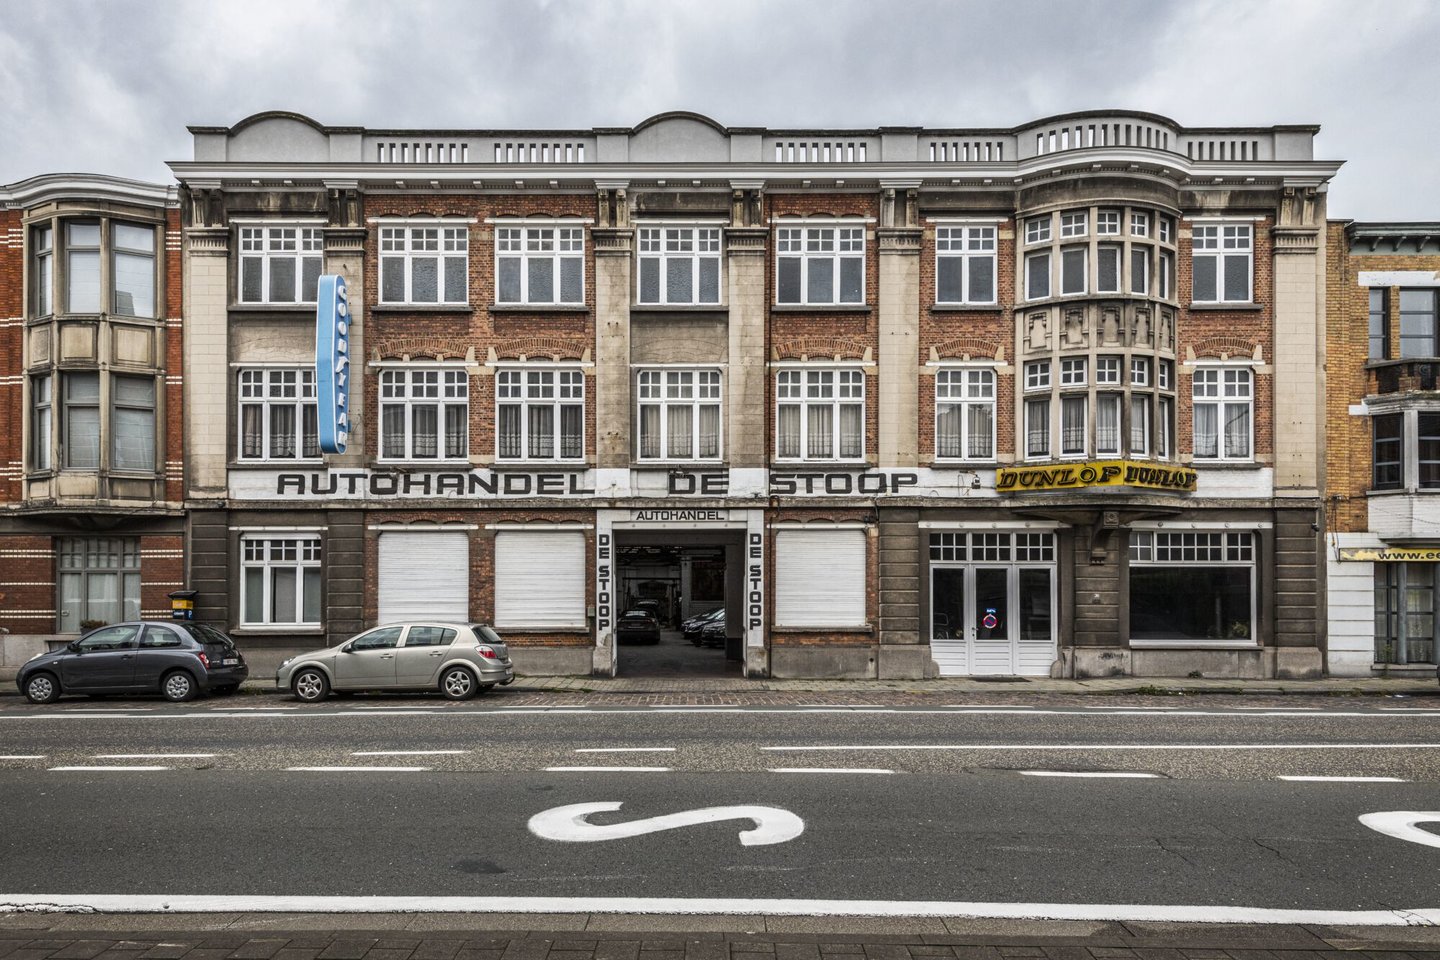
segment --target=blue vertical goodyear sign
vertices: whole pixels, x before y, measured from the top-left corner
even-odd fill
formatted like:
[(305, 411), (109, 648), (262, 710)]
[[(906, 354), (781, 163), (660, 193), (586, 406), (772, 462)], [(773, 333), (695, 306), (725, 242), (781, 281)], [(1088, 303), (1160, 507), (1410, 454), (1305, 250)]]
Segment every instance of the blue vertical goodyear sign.
[(348, 411), (350, 366), (349, 349), (349, 335), (350, 314), (345, 281), (340, 275), (322, 275), (318, 280), (316, 330), (316, 379), (319, 446), (322, 452), (337, 454), (345, 452), (349, 432)]

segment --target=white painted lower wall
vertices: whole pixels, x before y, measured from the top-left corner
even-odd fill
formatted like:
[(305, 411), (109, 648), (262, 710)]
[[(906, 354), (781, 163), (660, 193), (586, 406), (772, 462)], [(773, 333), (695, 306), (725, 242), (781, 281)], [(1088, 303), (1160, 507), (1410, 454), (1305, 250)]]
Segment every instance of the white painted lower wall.
[(1380, 548), (1386, 545), (1375, 532), (1329, 534), (1327, 541), (1327, 631), (1328, 641), (1327, 672), (1332, 676), (1371, 676), (1374, 659), (1374, 563), (1359, 561), (1338, 561), (1338, 548), (1367, 547)]

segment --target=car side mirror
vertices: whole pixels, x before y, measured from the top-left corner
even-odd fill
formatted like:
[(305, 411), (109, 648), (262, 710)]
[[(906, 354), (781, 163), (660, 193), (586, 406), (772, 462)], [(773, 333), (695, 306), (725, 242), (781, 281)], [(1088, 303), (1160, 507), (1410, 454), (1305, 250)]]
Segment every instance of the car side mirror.
[(354, 649), (353, 645), (347, 644), (341, 648), (341, 652), (346, 653), (353, 653)]
[(80, 643), (77, 641), (73, 641), (67, 644), (66, 649), (72, 653), (80, 653), (81, 651)]

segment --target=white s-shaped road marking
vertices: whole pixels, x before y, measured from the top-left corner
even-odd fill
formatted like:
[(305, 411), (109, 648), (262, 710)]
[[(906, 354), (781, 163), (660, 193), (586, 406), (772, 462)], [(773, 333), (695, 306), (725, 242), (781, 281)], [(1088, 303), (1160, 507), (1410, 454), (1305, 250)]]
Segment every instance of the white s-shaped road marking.
[(1418, 828), (1417, 824), (1421, 823), (1440, 822), (1440, 811), (1423, 812), (1411, 811), (1383, 811), (1362, 815), (1358, 818), (1361, 823), (1371, 829), (1395, 838), (1432, 847), (1440, 847), (1440, 835)]
[(751, 805), (707, 807), (615, 824), (592, 824), (586, 821), (594, 814), (620, 810), (623, 802), (592, 802), (557, 807), (534, 815), (528, 822), (529, 831), (541, 838), (563, 842), (591, 842), (629, 838), (694, 825), (737, 819), (754, 821), (754, 828), (738, 832), (741, 845), (750, 846), (778, 844), (794, 839), (804, 832), (804, 820), (789, 811), (774, 807)]

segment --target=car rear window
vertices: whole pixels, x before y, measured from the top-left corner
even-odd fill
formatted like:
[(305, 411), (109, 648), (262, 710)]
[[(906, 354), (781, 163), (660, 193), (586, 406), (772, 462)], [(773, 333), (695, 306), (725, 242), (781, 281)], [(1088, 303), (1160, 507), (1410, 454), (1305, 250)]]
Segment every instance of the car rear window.
[(481, 624), (476, 624), (471, 626), (472, 631), (479, 642), (490, 644), (502, 644), (505, 642), (489, 626)]
[(183, 621), (178, 621), (171, 625), (188, 633), (195, 639), (203, 643), (220, 644), (228, 648), (234, 648), (234, 642), (222, 632), (206, 624)]

